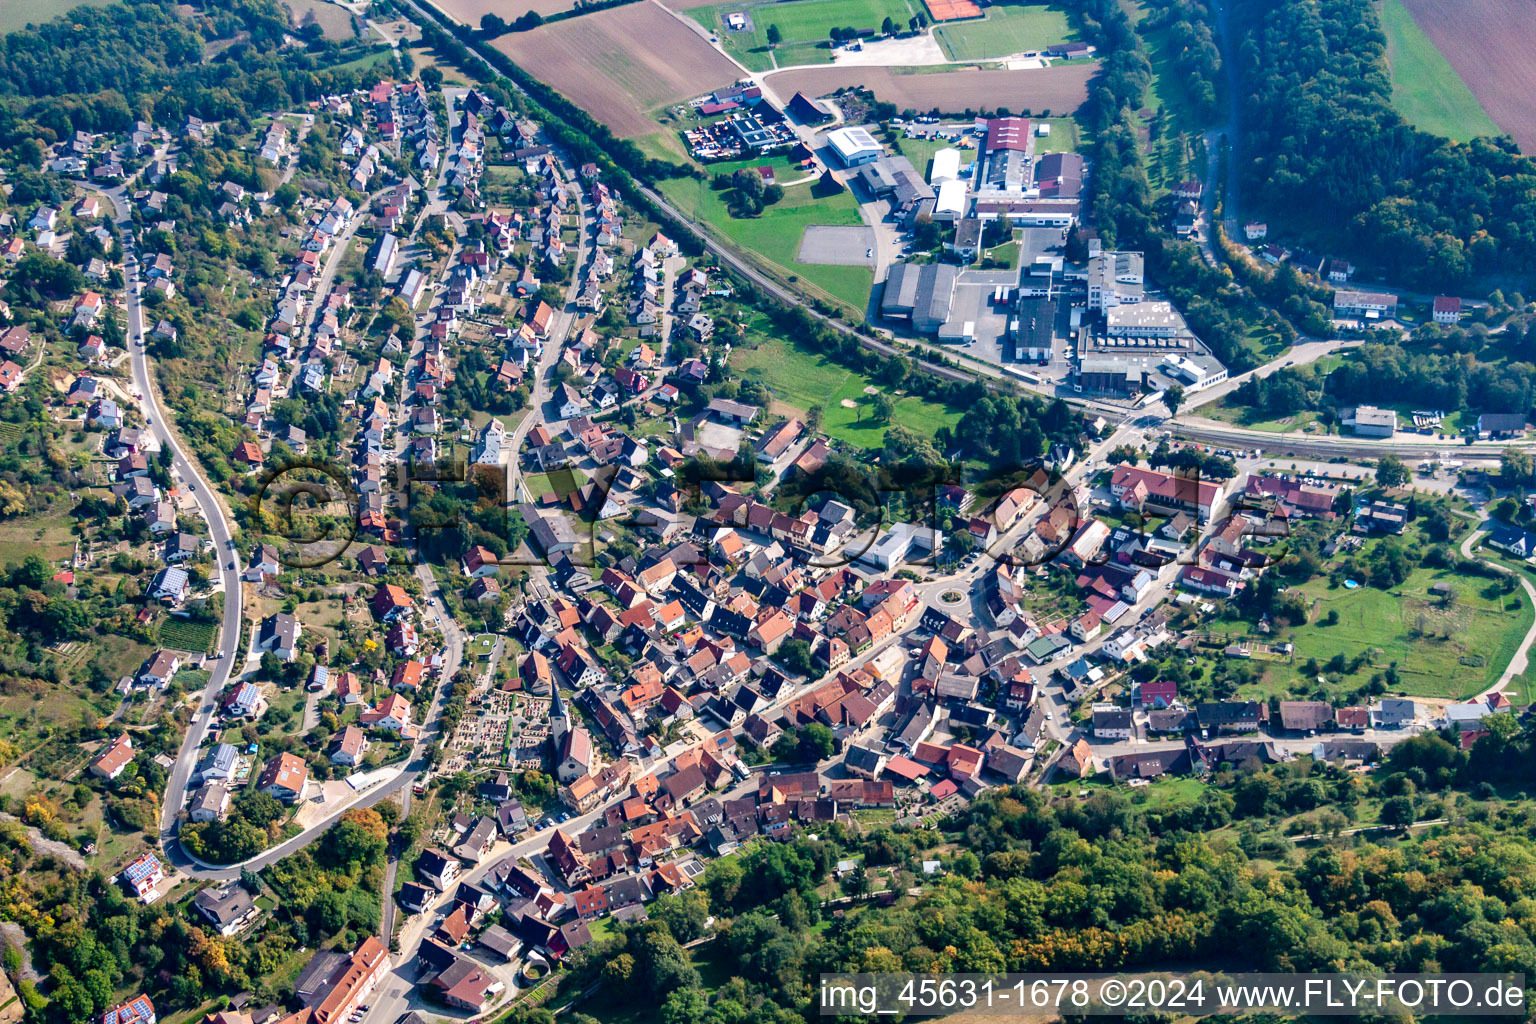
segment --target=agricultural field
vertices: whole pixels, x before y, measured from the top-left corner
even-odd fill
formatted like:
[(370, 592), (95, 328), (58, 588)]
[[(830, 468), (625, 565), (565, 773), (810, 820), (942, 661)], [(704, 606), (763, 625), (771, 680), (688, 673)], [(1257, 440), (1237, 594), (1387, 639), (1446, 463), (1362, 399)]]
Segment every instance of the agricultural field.
[[(726, 49), (745, 66), (756, 71), (797, 64), (831, 62), (830, 33), (833, 28), (879, 29), (887, 16), (904, 28), (917, 9), (907, 0), (782, 0), (776, 3), (743, 4), (738, 2), (717, 3), (690, 9), (688, 15), (709, 31), (716, 33)], [(740, 31), (728, 30), (726, 17), (739, 11), (749, 18), (748, 28)], [(769, 25), (777, 25), (783, 36), (778, 50), (770, 50), (767, 35)]]
[(729, 60), (657, 4), (635, 3), (498, 37), (492, 44), (541, 81), (546, 82), (622, 137), (631, 138), (653, 134), (657, 127), (648, 112), (663, 106), (689, 99), (734, 82), (741, 72)]
[(1065, 8), (1059, 4), (1007, 4), (988, 7), (983, 19), (944, 24), (934, 28), (934, 36), (951, 61), (981, 60), (1040, 50), (1047, 46), (1077, 38), (1069, 26)]
[[(1341, 652), (1348, 660), (1366, 654), (1368, 663), (1353, 675), (1343, 676), (1341, 687), (1355, 688), (1395, 661), (1399, 678), (1398, 690), (1409, 696), (1460, 699), (1476, 694), (1496, 682), (1536, 617), (1529, 599), (1519, 590), (1504, 596), (1488, 590), (1491, 580), (1442, 570), (1418, 569), (1400, 587), (1385, 591), (1368, 586), (1332, 588), (1326, 578), (1315, 579), (1297, 588), (1312, 604), (1308, 624), (1264, 638), (1270, 641), (1288, 640), (1294, 644), (1296, 665), (1312, 657), (1322, 664)], [(1456, 598), (1450, 604), (1430, 594), (1430, 586), (1443, 581), (1454, 587)], [(1291, 670), (1271, 668), (1265, 690), (1279, 692), (1274, 684), (1292, 678)], [(1329, 613), (1337, 611), (1338, 622), (1328, 625)]]
[(56, 18), (77, 7), (86, 6), (104, 6), (110, 0), (36, 0), (30, 3), (10, 3), (0, 4), (0, 35), (23, 29), (29, 24), (40, 24)]
[[(797, 275), (862, 311), (868, 302), (873, 283), (872, 269), (860, 266), (838, 266), (798, 263), (796, 257), (806, 228), (813, 225), (841, 226), (862, 224), (855, 199), (846, 191), (825, 195), (813, 181), (785, 187), (783, 199), (756, 218), (732, 218), (721, 193), (713, 190), (708, 176), (702, 180), (687, 178), (671, 179), (660, 184), (661, 190), (679, 210), (782, 269), (786, 274)], [(709, 175), (759, 163), (755, 160), (710, 165)], [(767, 162), (786, 180), (791, 173), (786, 162), (781, 158)]]
[(1479, 135), (1500, 135), (1500, 130), (1450, 63), (1419, 27), (1401, 0), (1385, 0), (1381, 9), (1382, 27), (1387, 39), (1387, 57), (1391, 72), (1393, 105), (1406, 120), (1422, 130), (1458, 141), (1467, 141)]
[(509, 23), (530, 10), (544, 17), (570, 9), (574, 6), (573, 0), (518, 0), (514, 5), (501, 0), (434, 0), (434, 5), (451, 19), (478, 29), (482, 16), (494, 13)]
[(210, 651), (217, 636), (218, 628), (214, 623), (198, 622), (185, 619), (166, 617), (161, 623), (159, 631), (159, 640), (161, 645), (174, 650), (196, 653), (205, 653)]
[(893, 102), (899, 109), (926, 112), (932, 110), (957, 114), (996, 107), (1001, 99), (1010, 109), (1061, 114), (1075, 111), (1087, 98), (1087, 83), (1097, 69), (1097, 62), (1084, 61), (1058, 64), (1048, 68), (1016, 70), (965, 70), (904, 74), (890, 68), (872, 67), (838, 67), (795, 69), (770, 76), (774, 91), (786, 96), (800, 90), (810, 96), (824, 96), (844, 88), (861, 87), (870, 89), (879, 100)]
[(322, 29), (325, 39), (333, 41), (347, 41), (357, 38), (360, 21), (355, 21), (351, 12), (341, 6), (321, 0), (285, 0), (285, 5), (289, 10), (292, 23), (297, 27), (302, 28), (312, 24), (317, 25)]
[(1414, 22), (1469, 88), (1491, 120), (1515, 139), (1524, 153), (1536, 153), (1536, 5), (1526, 0), (1401, 0)]
[(959, 421), (959, 413), (917, 397), (899, 397), (890, 424), (875, 422), (872, 417), (872, 397), (865, 388), (878, 387), (872, 381), (812, 352), (755, 330), (748, 330), (747, 339), (758, 341), (754, 348), (745, 343), (731, 353), (732, 367), (746, 379), (760, 381), (777, 397), (769, 411), (776, 415), (804, 415), (813, 405), (822, 407), (822, 431), (834, 439), (864, 448), (879, 447), (889, 426), (899, 424), (931, 437), (941, 425), (952, 427)]

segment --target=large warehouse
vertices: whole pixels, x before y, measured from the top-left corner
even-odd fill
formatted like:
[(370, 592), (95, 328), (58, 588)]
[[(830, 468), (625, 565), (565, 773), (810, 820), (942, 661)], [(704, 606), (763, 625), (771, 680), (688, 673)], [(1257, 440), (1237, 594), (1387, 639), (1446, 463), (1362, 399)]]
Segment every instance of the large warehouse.
[(840, 161), (847, 167), (855, 167), (878, 160), (884, 153), (883, 148), (867, 129), (855, 126), (839, 128), (827, 133), (826, 138)]
[(937, 201), (933, 214), (935, 220), (957, 220), (964, 217), (967, 204), (967, 187), (965, 181), (960, 179), (952, 179), (942, 183), (939, 187)]
[(984, 124), (986, 133), (977, 162), (976, 192), (981, 193), (1001, 193), (1021, 195), (1033, 186), (1034, 139), (1028, 117), (1002, 117), (985, 120)]
[(890, 319), (911, 321), (914, 332), (933, 335), (950, 317), (959, 270), (952, 264), (930, 264), (916, 265), (902, 262), (892, 267), (884, 288), (880, 306), (881, 317)]

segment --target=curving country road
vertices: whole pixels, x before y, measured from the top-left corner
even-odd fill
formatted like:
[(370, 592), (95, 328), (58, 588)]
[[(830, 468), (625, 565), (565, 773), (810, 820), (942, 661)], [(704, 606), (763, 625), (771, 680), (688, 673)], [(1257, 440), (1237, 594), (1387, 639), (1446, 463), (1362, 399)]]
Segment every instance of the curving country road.
[(129, 228), (130, 214), (124, 185), (108, 190), (85, 186), (113, 203), (113, 219), (123, 248), (128, 324), (128, 347), (135, 386), (143, 397), (142, 410), (153, 438), (172, 453), (172, 474), (189, 487), (209, 528), (224, 594), (224, 610), (217, 660), (212, 661), (209, 681), (204, 689), (167, 784), (163, 800), (160, 827), (162, 849), (170, 856), (175, 846), (175, 819), (181, 807), (198, 749), (207, 733), (216, 696), (225, 686), (237, 661), (242, 635), (242, 593), (230, 526), (217, 495), (186, 453), (169, 425), (150, 371), (149, 359), (143, 346), (144, 330), (137, 257)]
[(452, 687), (449, 683), (462, 661), (463, 636), (442, 602), (429, 567), (419, 564), (416, 575), (423, 581), (426, 609), (441, 623), (445, 638), (445, 660), (437, 693), (410, 757), (398, 775), (363, 792), (357, 799), (341, 802), (333, 812), (298, 835), (246, 861), (227, 865), (214, 865), (196, 860), (177, 842), (177, 819), (183, 805), (202, 744), (207, 735), (218, 694), (223, 690), (236, 666), (242, 664), (243, 610), (238, 553), (233, 550), (232, 531), (223, 506), (173, 432), (150, 372), (150, 359), (140, 343), (144, 335), (143, 311), (138, 292), (139, 276), (129, 225), (130, 219), (124, 185), (110, 190), (80, 183), (113, 203), (113, 219), (125, 252), (125, 278), (129, 349), (135, 386), (144, 397), (142, 409), (152, 436), (173, 454), (172, 471), (192, 492), (209, 527), (219, 565), (218, 574), (226, 597), (217, 658), (210, 661), (210, 678), (196, 704), (193, 718), (168, 777), (160, 821), (160, 845), (166, 861), (185, 874), (201, 879), (222, 880), (237, 878), (243, 870), (259, 870), (305, 847), (322, 833), (349, 808), (372, 806), (412, 783), (427, 766), (427, 749), (438, 732), (441, 715)]

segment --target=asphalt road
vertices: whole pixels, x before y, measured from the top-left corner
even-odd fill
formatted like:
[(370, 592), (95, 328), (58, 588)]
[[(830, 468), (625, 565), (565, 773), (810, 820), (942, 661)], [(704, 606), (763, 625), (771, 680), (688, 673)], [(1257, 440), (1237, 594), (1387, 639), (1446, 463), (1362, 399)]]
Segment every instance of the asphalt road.
[(215, 699), (225, 686), (239, 657), (242, 640), (242, 591), (238, 572), (239, 554), (233, 550), (230, 527), (217, 495), (185, 452), (169, 425), (150, 372), (150, 362), (143, 346), (144, 324), (139, 292), (140, 280), (131, 234), (127, 226), (131, 215), (123, 186), (108, 191), (95, 189), (113, 204), (114, 217), (125, 252), (125, 274), (129, 353), (133, 377), (150, 431), (162, 448), (172, 451), (172, 473), (191, 489), (209, 529), (224, 591), (223, 619), (217, 660), (209, 662), (210, 674), (166, 785), (160, 822), (161, 846), (168, 859), (179, 868), (190, 864), (175, 837), (176, 818), (181, 808), (199, 748), (207, 732)]

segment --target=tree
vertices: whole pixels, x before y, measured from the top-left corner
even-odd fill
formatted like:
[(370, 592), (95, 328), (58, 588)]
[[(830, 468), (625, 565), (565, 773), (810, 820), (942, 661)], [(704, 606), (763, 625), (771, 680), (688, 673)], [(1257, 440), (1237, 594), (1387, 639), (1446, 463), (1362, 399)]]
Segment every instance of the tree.
[(442, 71), (435, 67), (423, 68), (419, 75), (419, 79), (426, 88), (430, 90), (435, 91), (441, 87), (444, 77)]
[(1396, 455), (1389, 454), (1382, 457), (1378, 462), (1376, 470), (1376, 482), (1381, 486), (1388, 489), (1397, 488), (1406, 484), (1410, 478), (1409, 470)]
[(696, 888), (660, 897), (651, 907), (651, 918), (663, 922), (678, 942), (687, 943), (704, 936), (705, 923), (709, 915), (708, 901), (705, 892)]
[(811, 676), (814, 668), (809, 642), (799, 639), (791, 639), (784, 642), (778, 650), (778, 659), (785, 668), (798, 675)]
[(1170, 419), (1175, 419), (1185, 399), (1185, 391), (1183, 386), (1175, 383), (1169, 386), (1164, 393), (1163, 401), (1169, 410)]
[(660, 1018), (663, 1024), (693, 1024), (709, 1017), (708, 1001), (704, 993), (695, 988), (683, 988), (672, 992), (668, 995), (660, 1010)]
[(779, 45), (783, 38), (781, 28), (776, 24), (770, 24), (767, 29), (766, 34), (767, 42), (770, 47), (775, 47)]
[(882, 34), (886, 36), (892, 36), (896, 34), (898, 30), (896, 24), (892, 18), (888, 16), (883, 19), (881, 27)]
[(1415, 819), (1415, 808), (1413, 798), (1406, 794), (1390, 798), (1384, 802), (1381, 809), (1380, 820), (1385, 824), (1405, 827), (1413, 823)]
[(894, 413), (895, 403), (888, 393), (880, 392), (875, 395), (872, 402), (872, 411), (874, 420), (879, 423), (889, 423)]

